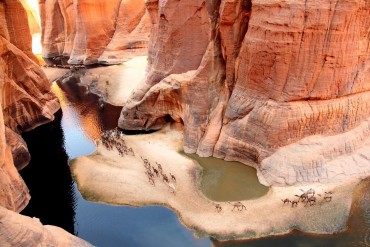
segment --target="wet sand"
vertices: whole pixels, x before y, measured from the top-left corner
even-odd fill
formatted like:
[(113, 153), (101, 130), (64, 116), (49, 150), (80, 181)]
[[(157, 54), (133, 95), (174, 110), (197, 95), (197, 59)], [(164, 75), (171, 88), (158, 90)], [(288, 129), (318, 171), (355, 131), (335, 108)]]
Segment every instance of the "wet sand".
[[(227, 202), (218, 202), (223, 210), (218, 213), (215, 207), (216, 203), (205, 197), (200, 191), (200, 175), (201, 169), (197, 163), (192, 160), (181, 155), (183, 136), (181, 130), (167, 128), (151, 134), (141, 135), (126, 135), (122, 137), (126, 144), (134, 150), (136, 156), (128, 155), (120, 156), (116, 149), (108, 150), (102, 145), (101, 141), (97, 141), (97, 151), (90, 155), (72, 160), (70, 164), (79, 189), (86, 199), (93, 201), (117, 205), (141, 206), (146, 205), (162, 205), (170, 208), (177, 212), (183, 224), (192, 229), (200, 236), (210, 236), (220, 240), (247, 239), (288, 233), (295, 229), (310, 233), (334, 233), (345, 229), (351, 206), (353, 188), (358, 184), (360, 180), (352, 180), (348, 182), (339, 184), (312, 184), (308, 186), (271, 187), (267, 194), (257, 199), (240, 201), (245, 205), (246, 210), (239, 211)], [(295, 194), (301, 194), (301, 189), (306, 190), (310, 188), (315, 189), (316, 193), (324, 194), (324, 190), (334, 192), (332, 202), (325, 202), (319, 196), (317, 205), (305, 207), (302, 202), (293, 208), (289, 205), (283, 205), (281, 199), (296, 199)], [(171, 193), (169, 186), (158, 178), (155, 178), (155, 186), (149, 184), (141, 156), (154, 165), (156, 161), (162, 165), (164, 174), (173, 173), (177, 181), (172, 183), (176, 188), (175, 194)]]

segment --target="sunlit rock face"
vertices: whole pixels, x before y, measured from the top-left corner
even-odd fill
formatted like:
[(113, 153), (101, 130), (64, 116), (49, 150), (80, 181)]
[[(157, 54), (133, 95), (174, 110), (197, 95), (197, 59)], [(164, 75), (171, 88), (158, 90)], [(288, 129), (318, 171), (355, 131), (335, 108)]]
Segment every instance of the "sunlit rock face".
[(147, 46), (150, 27), (149, 17), (145, 8), (144, 0), (113, 0), (109, 1), (87, 0), (50, 0), (52, 1), (40, 0), (40, 5), (43, 34), (42, 38), (43, 50), (43, 57), (48, 58), (59, 56), (66, 56), (71, 58), (67, 61), (71, 64), (92, 64), (97, 63), (112, 64), (122, 62), (126, 54)]
[(1, 186), (0, 195), (0, 205), (17, 212), (23, 209), (27, 204), (29, 199), (28, 190), (18, 173), (16, 168), (21, 169), (28, 163), (30, 157), (26, 145), (19, 136), (19, 132), (32, 129), (43, 123), (54, 119), (54, 114), (59, 108), (58, 100), (50, 90), (49, 82), (38, 64), (36, 59), (32, 52), (31, 43), (32, 45), (30, 30), (27, 23), (27, 15), (20, 1), (9, 1), (0, 2), (0, 89), (1, 93), (0, 98), (1, 109), (0, 130), (0, 170), (1, 168), (0, 179)]
[[(302, 138), (318, 135), (322, 138), (333, 136), (353, 130), (370, 117), (369, 97), (370, 79), (369, 17), (370, 6), (366, 0), (342, 1), (335, 4), (328, 1), (282, 1), (268, 0), (244, 1), (234, 0), (181, 2), (173, 0), (146, 1), (152, 21), (148, 74), (146, 83), (134, 93), (122, 111), (119, 126), (125, 129), (159, 129), (170, 118), (183, 123), (185, 132), (184, 147), (185, 151), (206, 156), (211, 155), (229, 160), (237, 160), (259, 166), (263, 160), (269, 157), (282, 147), (299, 142)], [(299, 163), (286, 165), (301, 167), (281, 173), (279, 178), (269, 177), (265, 183), (282, 185), (311, 181), (308, 175), (297, 178), (302, 167), (317, 175), (317, 167), (311, 165), (318, 160), (302, 158)], [(363, 131), (358, 140), (348, 141), (357, 144), (350, 149), (343, 144), (343, 138), (338, 136), (339, 148), (323, 158), (320, 164), (327, 164), (345, 153), (349, 155), (365, 145), (369, 133), (365, 127), (355, 131)], [(330, 182), (331, 173), (322, 172), (319, 178)], [(282, 166), (290, 157), (280, 154), (278, 162)], [(201, 38), (194, 38), (187, 31), (190, 24), (192, 33), (202, 33)], [(263, 167), (270, 170), (274, 162), (270, 159)], [(369, 159), (365, 158), (360, 164), (370, 165)], [(326, 153), (313, 148), (306, 153), (315, 152)], [(192, 52), (180, 52), (190, 47)], [(360, 175), (367, 174), (367, 167)], [(266, 170), (261, 176), (270, 174)], [(357, 165), (352, 162), (348, 166)], [(320, 144), (326, 143), (320, 139)], [(205, 39), (208, 46), (204, 46)]]

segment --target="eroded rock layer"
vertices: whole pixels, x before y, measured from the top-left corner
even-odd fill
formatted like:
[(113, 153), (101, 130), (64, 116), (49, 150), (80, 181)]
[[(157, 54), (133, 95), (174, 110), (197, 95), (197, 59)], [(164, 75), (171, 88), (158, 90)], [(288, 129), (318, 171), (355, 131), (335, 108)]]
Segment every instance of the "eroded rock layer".
[[(170, 119), (184, 123), (185, 138), (184, 143), (185, 151), (206, 156), (211, 155), (229, 160), (237, 160), (259, 166), (263, 160), (281, 148), (313, 135), (334, 136), (352, 130), (370, 117), (370, 48), (369, 44), (370, 6), (366, 0), (325, 1), (282, 1), (264, 0), (248, 1), (234, 0), (181, 2), (179, 1), (146, 1), (153, 24), (149, 49), (149, 67), (146, 83), (134, 92), (122, 111), (119, 126), (125, 129), (159, 129)], [(187, 22), (192, 25), (192, 33), (203, 34), (196, 38), (189, 35)], [(274, 179), (269, 179), (270, 184), (282, 184)], [(297, 171), (293, 181), (301, 180)], [(348, 166), (357, 165), (352, 162)], [(344, 140), (338, 136), (338, 141)]]
[(147, 47), (148, 38), (150, 27), (149, 17), (145, 8), (144, 0), (113, 0), (109, 1), (87, 0), (55, 0), (49, 1), (41, 0), (39, 2), (40, 6), (43, 32), (42, 38), (43, 50), (43, 57), (48, 58), (59, 56), (69, 56), (69, 64), (90, 64), (97, 63), (112, 64), (122, 62), (125, 54), (143, 48)]

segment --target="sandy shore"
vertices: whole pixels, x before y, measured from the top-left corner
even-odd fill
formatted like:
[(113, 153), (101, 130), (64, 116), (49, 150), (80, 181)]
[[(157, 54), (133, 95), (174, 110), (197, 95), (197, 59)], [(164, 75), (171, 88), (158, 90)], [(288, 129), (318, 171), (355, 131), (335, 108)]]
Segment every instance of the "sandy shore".
[[(153, 134), (123, 136), (122, 138), (128, 147), (133, 149), (135, 156), (129, 155), (120, 156), (116, 149), (108, 150), (98, 140), (96, 152), (86, 157), (81, 157), (71, 161), (71, 168), (79, 189), (85, 198), (92, 201), (118, 205), (140, 206), (149, 205), (163, 205), (172, 209), (177, 212), (183, 224), (189, 228), (194, 229), (199, 236), (211, 236), (220, 240), (247, 239), (287, 233), (295, 229), (311, 233), (334, 233), (345, 229), (351, 206), (353, 189), (361, 180), (352, 180), (346, 183), (314, 184), (307, 186), (272, 187), (266, 195), (258, 199), (241, 201), (246, 206), (246, 210), (239, 211), (227, 202), (221, 202), (222, 211), (218, 213), (215, 207), (216, 203), (206, 198), (198, 189), (201, 175), (201, 167), (195, 162), (179, 154), (182, 147), (183, 136), (181, 131), (167, 128)], [(301, 189), (306, 190), (310, 188), (315, 189), (316, 193), (333, 192), (333, 198), (331, 202), (326, 202), (319, 196), (317, 205), (305, 207), (303, 203), (299, 203), (297, 207), (284, 206), (281, 199), (296, 199), (295, 194), (301, 194)], [(150, 184), (147, 177), (141, 156), (149, 160), (150, 164), (160, 163), (167, 176), (171, 173), (175, 175), (177, 181), (172, 183), (176, 188), (175, 194), (171, 193), (169, 186), (159, 178), (154, 178), (155, 186)]]

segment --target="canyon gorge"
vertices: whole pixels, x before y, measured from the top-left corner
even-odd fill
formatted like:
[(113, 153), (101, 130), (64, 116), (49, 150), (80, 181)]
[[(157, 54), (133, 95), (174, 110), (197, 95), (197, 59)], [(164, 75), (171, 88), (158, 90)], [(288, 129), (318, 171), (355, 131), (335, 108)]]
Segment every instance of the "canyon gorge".
[[(183, 132), (181, 148), (187, 153), (195, 153), (202, 157), (215, 157), (229, 161), (238, 161), (256, 168), (260, 183), (274, 188), (274, 193), (290, 186), (307, 186), (316, 183), (333, 185), (368, 177), (370, 173), (370, 3), (366, 0), (280, 0), (114, 0), (110, 1), (88, 0), (39, 0), (40, 25), (25, 1), (5, 0), (0, 3), (0, 178), (0, 245), (13, 246), (28, 242), (30, 247), (40, 244), (55, 246), (90, 246), (88, 243), (55, 226), (43, 226), (39, 220), (17, 214), (25, 208), (30, 199), (28, 188), (18, 172), (32, 160), (21, 134), (53, 120), (60, 107), (58, 99), (51, 90), (50, 83), (39, 60), (32, 52), (32, 33), (41, 32), (42, 57), (52, 65), (66, 59), (67, 78), (88, 78), (89, 68), (109, 64), (116, 71), (122, 67), (113, 67), (137, 56), (148, 55), (148, 64), (145, 75), (124, 99), (115, 100), (122, 110), (116, 126), (126, 131), (146, 131), (159, 130), (171, 124)], [(88, 89), (105, 95), (107, 100), (121, 82), (117, 75), (113, 82), (110, 77), (101, 76), (94, 84), (86, 84)], [(348, 218), (350, 201), (343, 201), (340, 205)], [(293, 217), (287, 216), (291, 223), (306, 226), (302, 219), (298, 224)], [(167, 200), (158, 195), (157, 203), (165, 205)], [(108, 156), (113, 155), (100, 147), (98, 151)], [(110, 74), (99, 67), (96, 73)], [(189, 215), (187, 222), (198, 225)], [(325, 205), (325, 211), (330, 215), (331, 208)], [(255, 209), (267, 202), (252, 205)], [(342, 191), (350, 193), (352, 185)], [(282, 226), (287, 233), (292, 228)], [(345, 222), (344, 216), (337, 221)], [(133, 199), (134, 205), (141, 204)]]

